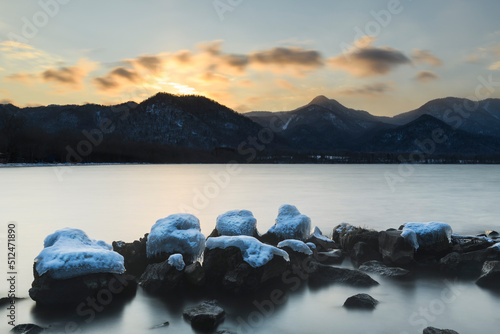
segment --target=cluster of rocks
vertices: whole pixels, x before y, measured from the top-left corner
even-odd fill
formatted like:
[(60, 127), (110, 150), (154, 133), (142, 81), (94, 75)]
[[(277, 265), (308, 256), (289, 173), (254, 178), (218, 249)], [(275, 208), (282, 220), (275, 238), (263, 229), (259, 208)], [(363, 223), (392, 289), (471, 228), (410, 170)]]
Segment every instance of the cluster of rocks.
[[(337, 283), (363, 288), (379, 285), (369, 274), (407, 280), (420, 267), (438, 268), (445, 274), (477, 278), (477, 285), (489, 288), (499, 288), (500, 264), (500, 248), (495, 239), (498, 234), (469, 237), (453, 235), (449, 225), (440, 223), (408, 223), (399, 228), (379, 232), (343, 223), (334, 228), (331, 238), (325, 237), (317, 227), (311, 234), (311, 220), (291, 205), (283, 205), (279, 210), (275, 225), (262, 236), (257, 230), (256, 220), (249, 210), (230, 211), (218, 217), (215, 229), (207, 239), (202, 235), (198, 218), (188, 214), (176, 214), (159, 220), (144, 237), (130, 243), (116, 241), (109, 245), (89, 239), (82, 231), (69, 229), (59, 231), (47, 237), (44, 249), (35, 261), (34, 278), (30, 295), (37, 303), (44, 305), (77, 304), (89, 298), (99, 299), (104, 291), (113, 297), (134, 295), (137, 284), (151, 294), (168, 296), (174, 293), (194, 292), (202, 297), (205, 292), (221, 290), (228, 294), (239, 295), (259, 290), (266, 286), (293, 281), (318, 286)], [(224, 311), (214, 302), (206, 302), (184, 312), (185, 317), (195, 329), (214, 329), (224, 318)], [(368, 295), (360, 294), (347, 299), (344, 307), (374, 308), (378, 302)], [(354, 268), (338, 267), (348, 257)], [(73, 269), (67, 270), (68, 262)]]

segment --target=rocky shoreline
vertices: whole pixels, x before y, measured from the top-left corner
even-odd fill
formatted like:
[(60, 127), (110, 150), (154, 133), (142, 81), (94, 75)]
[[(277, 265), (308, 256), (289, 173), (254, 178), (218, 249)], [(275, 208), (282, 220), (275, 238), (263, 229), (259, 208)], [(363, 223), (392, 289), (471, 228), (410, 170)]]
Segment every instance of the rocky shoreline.
[[(311, 220), (292, 205), (284, 205), (279, 210), (275, 225), (263, 235), (258, 232), (255, 219), (249, 210), (230, 211), (218, 217), (216, 227), (208, 237), (202, 235), (198, 218), (187, 214), (175, 214), (160, 220), (152, 227), (151, 232), (132, 242), (115, 241), (111, 245), (89, 239), (83, 231), (71, 229), (60, 230), (45, 239), (45, 248), (35, 260), (33, 281), (30, 296), (40, 308), (76, 307), (82, 310), (91, 303), (100, 306), (132, 299), (138, 287), (152, 295), (164, 298), (176, 298), (185, 294), (207, 297), (207, 301), (184, 310), (184, 316), (194, 329), (214, 332), (224, 320), (225, 311), (209, 297), (220, 295), (245, 298), (262, 289), (270, 290), (271, 300), (279, 300), (283, 295), (304, 285), (319, 287), (332, 284), (342, 284), (359, 288), (361, 293), (347, 299), (343, 306), (347, 308), (375, 309), (379, 302), (361, 290), (380, 284), (369, 275), (374, 274), (400, 280), (409, 280), (422, 271), (429, 271), (439, 275), (475, 280), (477, 286), (494, 291), (500, 290), (500, 235), (492, 230), (477, 236), (462, 236), (453, 234), (451, 226), (443, 223), (407, 223), (396, 229), (376, 231), (343, 223), (333, 228), (332, 237), (327, 237), (316, 227), (311, 234)], [(15, 329), (17, 333), (40, 333), (44, 330), (28, 326)], [(429, 327), (423, 333), (457, 333), (450, 330), (440, 330)], [(352, 268), (346, 268), (344, 261), (352, 263)], [(155, 328), (169, 325), (165, 323), (159, 325), (151, 324)]]

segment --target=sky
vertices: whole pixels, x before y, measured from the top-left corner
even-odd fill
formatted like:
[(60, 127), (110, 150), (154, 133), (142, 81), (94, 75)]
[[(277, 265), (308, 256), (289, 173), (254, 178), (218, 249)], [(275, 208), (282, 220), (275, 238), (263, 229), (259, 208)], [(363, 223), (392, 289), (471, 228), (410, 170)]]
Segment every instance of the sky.
[(474, 98), (500, 97), (500, 0), (467, 1), (463, 0), (359, 0), (345, 1), (323, 0), (126, 0), (86, 1), (68, 0), (20, 0), (0, 2), (0, 103), (12, 103), (19, 106), (96, 103), (108, 105), (132, 100), (139, 102), (159, 92), (205, 95), (240, 112), (260, 110), (273, 111), (291, 110), (306, 104), (316, 96), (324, 95), (352, 108), (366, 110), (373, 114), (389, 116), (412, 110), (432, 99), (450, 96)]

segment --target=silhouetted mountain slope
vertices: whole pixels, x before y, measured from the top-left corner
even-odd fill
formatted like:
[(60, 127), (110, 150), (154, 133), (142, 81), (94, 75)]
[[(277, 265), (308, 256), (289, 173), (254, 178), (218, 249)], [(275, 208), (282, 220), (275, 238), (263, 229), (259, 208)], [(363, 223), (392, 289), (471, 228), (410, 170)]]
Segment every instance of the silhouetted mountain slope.
[(432, 116), (425, 114), (407, 124), (390, 129), (381, 130), (366, 138), (364, 143), (357, 147), (359, 151), (370, 152), (398, 153), (409, 152), (420, 152), (428, 155), (441, 154), (485, 155), (496, 154), (500, 153), (500, 138), (469, 133), (463, 130), (455, 129), (442, 121)]
[(397, 115), (388, 121), (395, 124), (402, 125), (412, 121), (423, 115), (427, 114), (439, 119), (451, 126), (475, 134), (480, 134), (500, 137), (500, 99), (489, 99), (477, 102), (461, 98), (447, 97), (430, 101), (415, 110)]

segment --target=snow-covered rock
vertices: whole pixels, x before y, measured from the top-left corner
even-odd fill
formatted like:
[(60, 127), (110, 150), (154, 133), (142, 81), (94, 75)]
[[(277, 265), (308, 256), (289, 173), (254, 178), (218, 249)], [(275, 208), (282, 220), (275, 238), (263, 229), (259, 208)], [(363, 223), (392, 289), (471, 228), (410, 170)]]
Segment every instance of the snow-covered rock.
[(331, 249), (336, 248), (336, 242), (323, 235), (322, 231), (317, 227), (315, 227), (315, 228), (312, 235), (305, 241), (307, 242), (305, 243), (310, 242), (314, 244), (319, 247), (322, 251), (326, 251)]
[(185, 267), (185, 265), (182, 254), (177, 254), (179, 253), (171, 255), (168, 259), (168, 264), (173, 267), (177, 269), (178, 271), (182, 271)]
[(125, 272), (124, 257), (112, 250), (112, 246), (107, 244), (103, 241), (91, 240), (83, 230), (68, 228), (58, 230), (44, 239), (44, 248), (35, 259), (35, 267), (39, 275), (47, 274), (56, 279), (67, 279), (90, 274), (103, 273), (108, 273), (121, 274)]
[(269, 229), (269, 233), (273, 233), (283, 240), (288, 239), (295, 239), (299, 240), (304, 241), (309, 237), (310, 233), (311, 226), (311, 222), (310, 218), (300, 213), (298, 209), (295, 206), (286, 204), (287, 205), (282, 205), (279, 209), (278, 216), (276, 219), (276, 223)]
[(253, 215), (251, 211), (245, 210), (231, 210), (217, 217), (216, 228), (221, 236), (237, 236), (241, 235), (252, 236), (256, 233), (256, 224), (257, 222)]
[(311, 242), (307, 242), (306, 244), (311, 250), (315, 250), (316, 249), (316, 245), (315, 244)]
[(261, 267), (267, 263), (275, 256), (279, 256), (283, 258), (287, 261), (289, 261), (289, 256), (285, 251), (269, 245), (264, 244), (257, 240), (256, 238), (248, 236), (220, 236), (222, 237), (211, 238), (207, 239), (206, 248), (210, 250), (216, 248), (224, 249), (228, 247), (235, 247), (240, 249), (244, 261), (254, 268)]
[(451, 242), (452, 230), (451, 226), (445, 223), (438, 222), (418, 223), (413, 222), (411, 223), (405, 223), (403, 229), (402, 236), (417, 250), (421, 248), (425, 249), (438, 247), (438, 251), (443, 248), (446, 249)]
[(289, 247), (291, 249), (295, 252), (302, 253), (306, 255), (312, 255), (313, 253), (309, 246), (303, 242), (299, 240), (289, 239), (282, 241), (276, 246), (279, 248)]
[(146, 250), (148, 258), (152, 258), (164, 254), (180, 253), (191, 260), (198, 258), (204, 250), (205, 244), (205, 238), (201, 232), (199, 220), (194, 216), (190, 214), (181, 213), (179, 214), (173, 214), (165, 218), (158, 220), (152, 227), (146, 245)]

